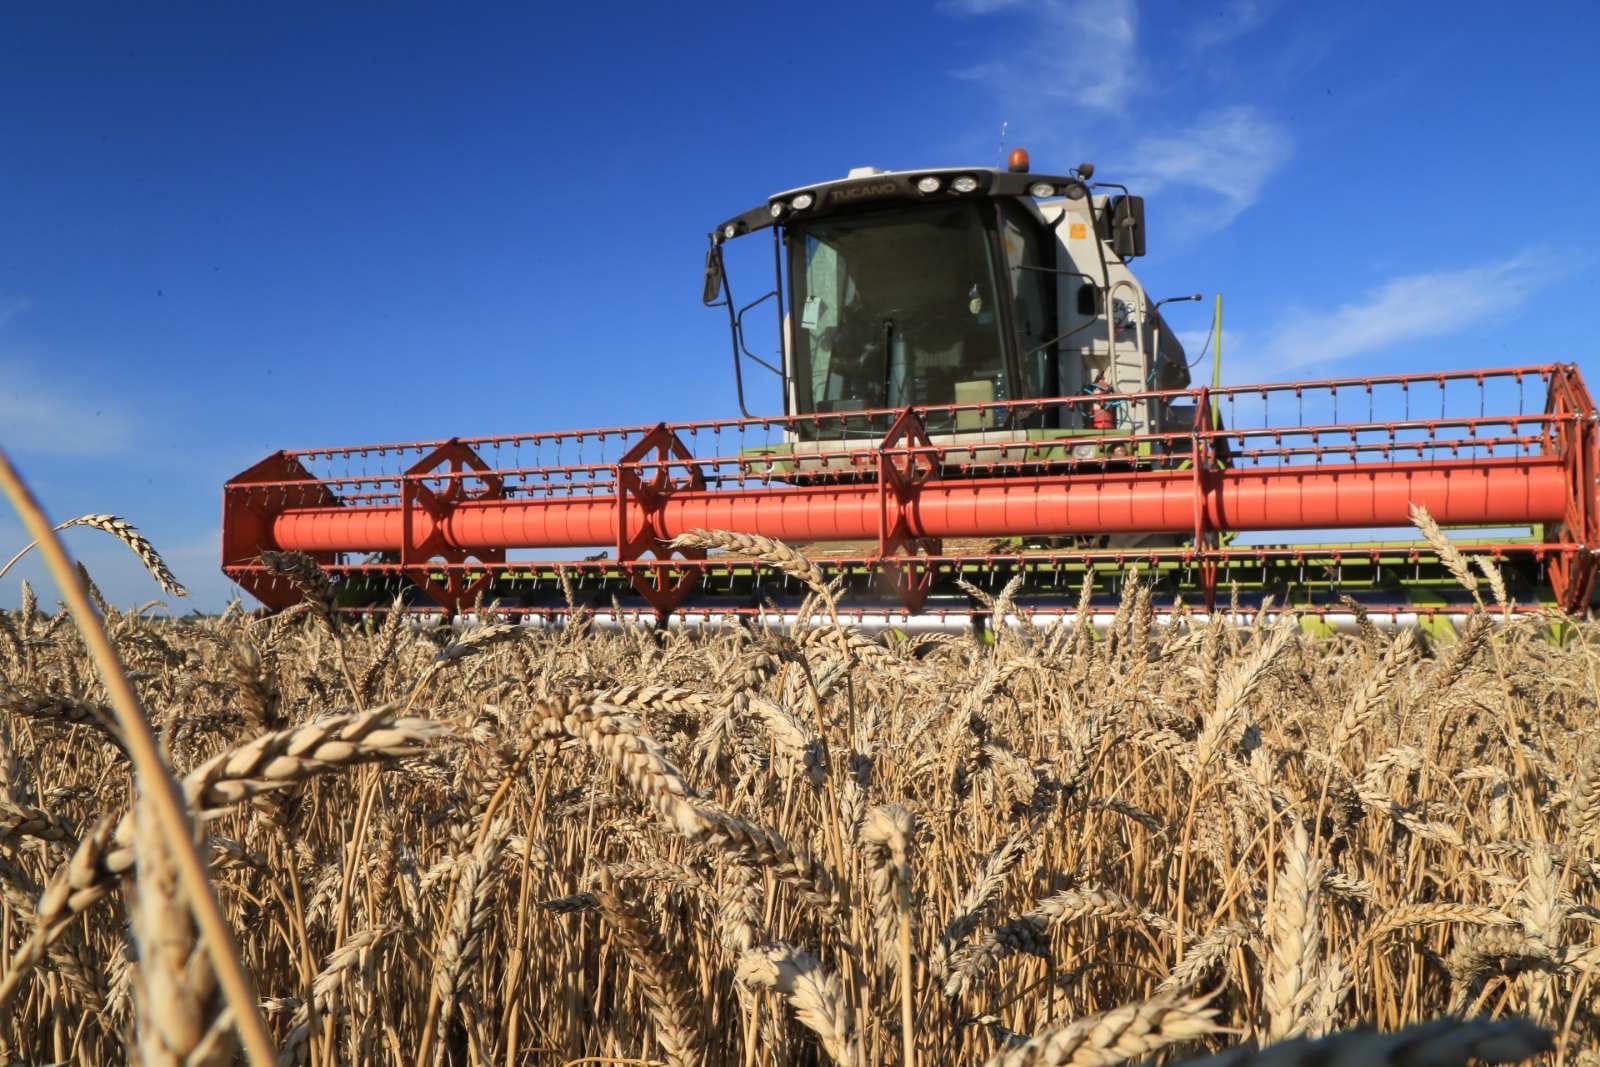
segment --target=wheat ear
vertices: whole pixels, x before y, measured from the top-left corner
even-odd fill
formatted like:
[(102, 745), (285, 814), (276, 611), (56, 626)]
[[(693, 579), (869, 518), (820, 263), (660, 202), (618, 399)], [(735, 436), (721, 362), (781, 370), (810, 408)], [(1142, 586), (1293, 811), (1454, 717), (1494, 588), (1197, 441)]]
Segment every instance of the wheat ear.
[(670, 969), (661, 966), (669, 955), (650, 936), (643, 920), (617, 896), (609, 875), (601, 871), (599, 887), (594, 896), (603, 920), (614, 935), (638, 977), (655, 1026), (656, 1035), (670, 1067), (692, 1067), (700, 1062), (697, 1050), (700, 1043), (694, 1023), (695, 1016), (687, 990)]
[(1477, 578), (1463, 553), (1451, 541), (1431, 515), (1426, 507), (1413, 502), (1410, 506), (1410, 519), (1436, 553), (1457, 582), (1472, 595), (1474, 599), (1478, 598)]
[(701, 801), (658, 743), (640, 731), (638, 721), (600, 708), (559, 698), (541, 706), (542, 718), (537, 735), (549, 743), (563, 737), (574, 737), (618, 768), (640, 797), (681, 834), (691, 840), (716, 844), (743, 857), (773, 868), (778, 877), (793, 884), (837, 922), (844, 923), (846, 894), (837, 879), (803, 849), (794, 848), (780, 835)]
[[(316, 775), (364, 763), (421, 755), (426, 744), (444, 733), (442, 725), (425, 719), (395, 717), (390, 710), (381, 709), (357, 715), (336, 716), (254, 739), (235, 750), (219, 754), (191, 771), (180, 784), (191, 809), (212, 812), (262, 793), (291, 786)], [(26, 975), (71, 921), (107, 894), (135, 863), (132, 818), (125, 815), (121, 821), (103, 820), (84, 835), (72, 857), (56, 869), (39, 900), (35, 932), (14, 954), (0, 985), (0, 1013), (7, 1009)]]
[(909, 811), (898, 805), (885, 805), (873, 809), (866, 815), (861, 836), (862, 846), (872, 882), (875, 928), (881, 948), (894, 947), (895, 970), (900, 988), (903, 1067), (911, 1067), (915, 1063), (911, 953), (912, 937), (912, 918), (910, 852), (916, 822)]
[(484, 938), (493, 917), (496, 891), (499, 879), (498, 854), (509, 832), (510, 820), (503, 817), (491, 824), (487, 832), (460, 865), (447, 929), (436, 956), (432, 985), (440, 1003), (439, 1020), (449, 1022), (455, 1009), (465, 973), (479, 958)]
[(817, 564), (792, 547), (776, 539), (724, 530), (696, 529), (687, 531), (670, 542), (673, 548), (719, 549), (755, 559), (803, 582), (826, 606), (835, 628), (840, 625), (834, 594)]
[(953, 943), (963, 940), (976, 928), (988, 906), (998, 894), (1010, 874), (1025, 854), (1029, 839), (1028, 831), (1015, 831), (993, 852), (988, 856), (978, 876), (963, 895), (943, 931), (943, 937), (946, 942)]
[(859, 1067), (861, 1053), (854, 1030), (852, 1013), (839, 980), (808, 953), (785, 944), (779, 943), (746, 954), (740, 962), (735, 976), (742, 982), (775, 990), (784, 996), (799, 1022), (816, 1034), (824, 1049), (838, 1067)]
[(268, 574), (287, 579), (317, 614), (330, 621), (334, 595), (330, 580), (315, 559), (303, 552), (262, 551), (258, 559)]
[[(394, 927), (374, 926), (354, 934), (339, 948), (330, 953), (322, 969), (312, 981), (312, 998), (319, 1012), (325, 1011), (350, 971), (365, 966), (374, 948), (393, 931)], [(310, 1036), (309, 1006), (302, 1002), (295, 1009), (290, 1022), (290, 1028), (279, 1054), (279, 1067), (291, 1067), (299, 1063)]]
[(1220, 1030), (1214, 1021), (1217, 1011), (1207, 1006), (1207, 999), (1159, 997), (1078, 1019), (997, 1054), (986, 1062), (985, 1067), (1105, 1067), (1149, 1054), (1174, 1043), (1194, 1040)]
[(687, 531), (670, 542), (673, 548), (717, 549), (753, 558), (802, 581), (821, 597), (828, 601), (827, 582), (814, 562), (784, 542), (763, 536), (723, 530), (714, 530), (696, 528)]
[[(54, 527), (54, 531), (63, 531), (70, 528), (85, 527), (101, 530), (119, 539), (133, 552), (164, 591), (173, 596), (187, 597), (187, 590), (174, 576), (158, 552), (134, 525), (119, 516), (101, 513), (91, 513), (64, 521)], [(37, 546), (38, 542), (33, 541), (19, 551), (0, 568), (0, 578), (23, 556)]]
[(1268, 908), (1267, 931), (1269, 939), (1263, 999), (1268, 1014), (1266, 1036), (1271, 1041), (1300, 1035), (1308, 1024), (1307, 1013), (1317, 986), (1314, 978), (1319, 964), (1321, 937), (1319, 899), (1320, 869), (1310, 853), (1309, 837), (1304, 826), (1297, 823), (1285, 842), (1283, 867), (1274, 885)]
[(1246, 706), (1295, 634), (1294, 620), (1286, 615), (1280, 620), (1267, 639), (1238, 666), (1223, 676), (1219, 685), (1216, 705), (1203, 719), (1200, 733), (1196, 741), (1191, 777), (1202, 778), (1209, 763), (1229, 740), (1243, 719)]
[(1479, 905), (1442, 901), (1420, 904), (1406, 905), (1389, 909), (1363, 935), (1357, 951), (1364, 951), (1380, 938), (1395, 931), (1423, 925), (1440, 924), (1460, 924), (1478, 926), (1511, 926), (1517, 921), (1499, 909)]
[(374, 643), (374, 650), (358, 682), (359, 698), (363, 701), (370, 701), (375, 694), (383, 669), (393, 656), (398, 646), (405, 614), (401, 596), (397, 595), (385, 616)]

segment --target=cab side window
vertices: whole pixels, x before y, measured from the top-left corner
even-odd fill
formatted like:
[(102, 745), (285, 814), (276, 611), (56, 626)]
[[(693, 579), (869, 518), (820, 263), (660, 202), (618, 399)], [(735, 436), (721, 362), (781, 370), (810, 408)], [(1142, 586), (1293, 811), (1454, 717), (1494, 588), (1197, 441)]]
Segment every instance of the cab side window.
[(1054, 355), (1050, 342), (1056, 333), (1051, 295), (1054, 291), (1055, 275), (1048, 270), (1053, 265), (1045, 258), (1043, 237), (1038, 221), (1021, 209), (1007, 203), (1002, 206), (1000, 233), (1006, 257), (1024, 373), (1028, 375), (1031, 395), (1048, 396), (1055, 394)]

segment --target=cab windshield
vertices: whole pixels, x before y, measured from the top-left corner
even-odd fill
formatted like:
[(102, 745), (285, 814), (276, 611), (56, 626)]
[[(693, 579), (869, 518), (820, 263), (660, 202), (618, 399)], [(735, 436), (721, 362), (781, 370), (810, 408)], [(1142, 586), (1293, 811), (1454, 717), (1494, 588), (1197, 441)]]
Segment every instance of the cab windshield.
[[(921, 206), (822, 220), (790, 228), (787, 238), (793, 301), (790, 327), (796, 408), (799, 413), (835, 413), (877, 408), (1000, 401), (1010, 398), (987, 228), (977, 203)], [(984, 425), (988, 415), (975, 411), (944, 418), (928, 429), (935, 432)], [(883, 432), (865, 420), (848, 420), (849, 430), (862, 433)], [(838, 422), (820, 429), (822, 437), (840, 432)]]

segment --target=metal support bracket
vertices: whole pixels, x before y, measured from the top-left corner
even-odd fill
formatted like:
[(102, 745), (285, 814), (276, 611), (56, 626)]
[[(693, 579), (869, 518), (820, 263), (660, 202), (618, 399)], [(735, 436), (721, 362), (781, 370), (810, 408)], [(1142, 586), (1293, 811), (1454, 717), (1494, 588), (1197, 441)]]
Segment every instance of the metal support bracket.
[(1554, 555), (1547, 570), (1552, 591), (1562, 610), (1580, 615), (1589, 605), (1600, 566), (1596, 553), (1600, 548), (1600, 482), (1600, 431), (1594, 421), (1595, 405), (1573, 366), (1558, 366), (1551, 379), (1547, 414), (1566, 417), (1555, 429), (1557, 448), (1564, 461), (1566, 490), (1564, 519), (1555, 536), (1557, 542), (1577, 546)]
[[(705, 490), (705, 474), (681, 439), (660, 422), (621, 457), (615, 467), (617, 529), (616, 534), (617, 560), (626, 569), (631, 586), (648, 602), (662, 624), (701, 583), (702, 570), (674, 568), (667, 563), (639, 564), (647, 552), (661, 562), (670, 560), (674, 552), (689, 560), (705, 560), (706, 550), (693, 548), (673, 549), (661, 514), (668, 498), (678, 490)], [(672, 468), (681, 467), (685, 473), (675, 480)]]
[[(450, 514), (462, 501), (500, 499), (504, 494), (503, 479), (469, 447), (454, 437), (429, 453), (406, 471), (401, 481), (402, 534), (400, 552), (401, 570), (450, 615), (457, 615), (490, 583), (492, 576), (487, 570), (470, 580), (465, 566), (470, 558), (485, 563), (504, 563), (505, 549), (482, 550), (469, 554), (449, 542), (445, 530)], [(443, 582), (434, 577), (437, 567), (428, 565), (435, 560), (443, 560)], [(466, 485), (469, 479), (479, 481), (483, 487), (470, 493)], [(426, 536), (419, 536), (420, 518), (428, 519)], [(437, 492), (428, 482), (446, 482)]]
[(1204, 434), (1211, 429), (1211, 402), (1208, 389), (1202, 387), (1197, 396), (1191, 440), (1191, 464), (1194, 488), (1194, 549), (1198, 559), (1204, 609), (1209, 614), (1214, 612), (1218, 579), (1218, 563), (1215, 554), (1219, 546), (1217, 532), (1211, 529), (1207, 516), (1207, 499), (1210, 492), (1209, 475), (1212, 468), (1211, 439)]
[(906, 611), (920, 611), (933, 582), (934, 567), (916, 560), (918, 550), (931, 555), (942, 554), (942, 544), (938, 540), (919, 536), (912, 520), (913, 505), (921, 486), (940, 477), (939, 452), (932, 444), (922, 419), (915, 409), (908, 407), (898, 415), (877, 447), (878, 524), (879, 528), (877, 563)]

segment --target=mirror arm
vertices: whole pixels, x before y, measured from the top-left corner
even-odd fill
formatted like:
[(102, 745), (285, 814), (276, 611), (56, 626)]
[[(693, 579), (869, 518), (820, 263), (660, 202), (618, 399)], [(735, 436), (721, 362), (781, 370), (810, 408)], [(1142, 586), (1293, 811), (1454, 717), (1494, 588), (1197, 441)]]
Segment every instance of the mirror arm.
[(738, 346), (745, 356), (765, 368), (782, 377), (782, 370), (774, 366), (749, 350), (745, 342), (742, 321), (745, 313), (768, 300), (778, 297), (781, 305), (781, 296), (778, 289), (774, 288), (762, 296), (740, 308), (736, 317)]
[(774, 291), (777, 296), (776, 326), (778, 337), (778, 354), (782, 369), (775, 368), (763, 361), (757, 360), (777, 373), (782, 383), (781, 390), (783, 396), (782, 405), (784, 412), (788, 413), (789, 403), (787, 385), (787, 358), (786, 311), (784, 293), (783, 252), (786, 231), (782, 225), (774, 225), (772, 229), (774, 264)]
[(735, 376), (737, 402), (742, 417), (751, 419), (746, 403), (743, 386), (740, 352), (740, 333), (739, 314), (735, 312), (731, 290), (731, 285), (727, 277), (725, 265), (720, 254), (717, 261), (724, 299), (714, 306), (726, 307), (729, 321), (731, 351)]
[(711, 265), (714, 261), (721, 300), (705, 301), (708, 307), (726, 307), (728, 316), (737, 401), (742, 418), (754, 418), (748, 409), (745, 396), (741, 354), (783, 379), (785, 372), (750, 351), (744, 339), (743, 320), (745, 313), (768, 300), (778, 298), (780, 341), (782, 336), (782, 295), (777, 287), (736, 310), (724, 261), (720, 253), (719, 243), (713, 234), (712, 248), (708, 255), (707, 278), (711, 277)]

